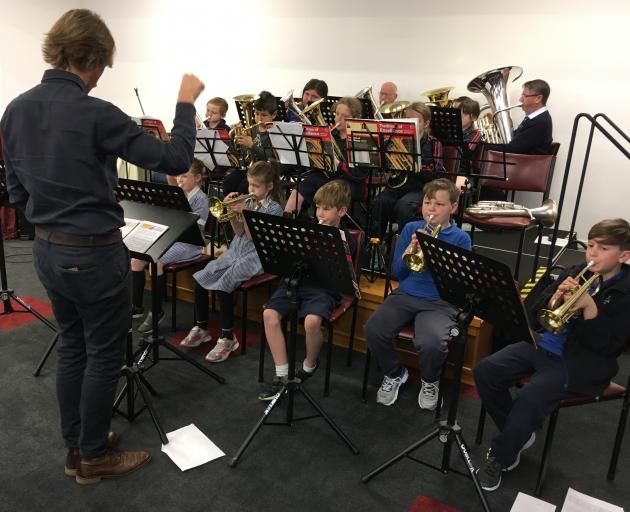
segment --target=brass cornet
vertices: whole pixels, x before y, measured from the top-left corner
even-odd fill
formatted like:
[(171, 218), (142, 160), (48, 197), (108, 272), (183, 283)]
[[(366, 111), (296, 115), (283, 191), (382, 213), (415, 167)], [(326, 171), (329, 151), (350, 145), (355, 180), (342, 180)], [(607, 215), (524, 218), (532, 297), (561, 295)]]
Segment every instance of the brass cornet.
[(212, 216), (213, 216), (220, 222), (225, 222), (242, 217), (242, 214), (232, 211), (226, 211), (228, 206), (244, 201), (257, 198), (255, 194), (247, 194), (245, 195), (240, 195), (226, 200), (222, 200), (215, 196), (209, 199), (209, 210)]
[[(410, 246), (403, 255), (403, 264), (413, 272), (421, 272), (425, 270), (426, 264), (423, 253), (420, 247), (414, 252)], [(429, 219), (425, 227), (431, 237), (436, 238), (438, 237), (442, 227), (440, 224), (432, 228), (430, 224), (433, 219), (434, 215), (430, 215)]]
[[(541, 326), (547, 331), (554, 334), (558, 334), (564, 331), (568, 322), (576, 315), (577, 311), (571, 311), (572, 306), (584, 293), (588, 293), (591, 286), (594, 282), (602, 277), (600, 273), (595, 272), (592, 276), (577, 288), (571, 292), (571, 296), (560, 306), (552, 310), (547, 309), (543, 309), (538, 312), (537, 319)], [(587, 265), (575, 278), (579, 283), (585, 273), (594, 263), (590, 261)], [(594, 296), (599, 290), (601, 281), (599, 282), (593, 294)]]

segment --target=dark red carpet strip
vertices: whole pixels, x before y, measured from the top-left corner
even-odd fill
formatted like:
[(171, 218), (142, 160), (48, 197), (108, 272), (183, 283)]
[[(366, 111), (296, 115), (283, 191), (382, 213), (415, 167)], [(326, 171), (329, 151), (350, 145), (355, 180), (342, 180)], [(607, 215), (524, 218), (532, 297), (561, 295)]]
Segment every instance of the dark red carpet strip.
[[(14, 311), (7, 314), (0, 314), (0, 331), (9, 331), (21, 326), (29, 324), (38, 321), (36, 317), (23, 309), (21, 305), (12, 300), (11, 304)], [(52, 310), (49, 303), (29, 296), (21, 296), (20, 298), (27, 304), (43, 316), (48, 317), (52, 316)], [(4, 311), (3, 303), (0, 303), (0, 312)]]
[(417, 496), (410, 506), (407, 510), (407, 512), (459, 512), (459, 510), (445, 505), (440, 502), (434, 500), (430, 498), (423, 496)]

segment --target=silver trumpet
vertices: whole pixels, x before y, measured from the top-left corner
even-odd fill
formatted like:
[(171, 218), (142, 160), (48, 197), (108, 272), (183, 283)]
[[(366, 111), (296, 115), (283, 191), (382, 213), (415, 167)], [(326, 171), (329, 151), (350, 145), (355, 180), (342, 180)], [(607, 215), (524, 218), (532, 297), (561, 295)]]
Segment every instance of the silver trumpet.
[(465, 209), (467, 214), (481, 217), (510, 216), (524, 216), (538, 221), (545, 227), (552, 227), (555, 223), (558, 214), (557, 205), (553, 199), (546, 199), (540, 207), (531, 209), (511, 202), (503, 201), (481, 201)]

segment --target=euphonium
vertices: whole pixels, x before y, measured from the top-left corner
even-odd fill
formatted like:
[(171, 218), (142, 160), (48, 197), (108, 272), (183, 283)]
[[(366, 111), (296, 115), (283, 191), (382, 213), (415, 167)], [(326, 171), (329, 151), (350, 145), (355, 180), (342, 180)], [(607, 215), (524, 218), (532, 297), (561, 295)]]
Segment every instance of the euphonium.
[(402, 101), (395, 101), (390, 103), (386, 103), (380, 106), (378, 110), (379, 114), (389, 115), (393, 118), (402, 118), (404, 114), (405, 109), (410, 105), (409, 101), (400, 100)]
[(356, 94), (354, 97), (361, 100), (368, 99), (371, 103), (374, 114), (374, 119), (379, 120), (383, 120), (383, 116), (379, 110), (379, 106), (375, 99), (373, 95), (372, 85), (371, 85), (364, 88)]
[(455, 88), (452, 86), (448, 86), (446, 87), (438, 88), (422, 92), (421, 95), (429, 98), (429, 101), (424, 104), (428, 106), (443, 107), (451, 107), (452, 101), (448, 99), (448, 93)]
[(503, 201), (481, 201), (472, 205), (465, 210), (468, 214), (480, 217), (511, 216), (520, 217), (524, 216), (538, 221), (545, 227), (552, 227), (555, 223), (558, 213), (557, 206), (554, 200), (550, 199), (546, 199), (540, 207), (531, 209), (511, 202)]
[[(403, 264), (413, 272), (420, 272), (424, 271), (426, 264), (423, 252), (419, 246), (416, 252), (409, 248), (403, 255)], [(433, 219), (434, 215), (430, 215), (429, 219), (426, 224), (425, 229), (432, 238), (437, 238), (442, 228), (441, 223), (432, 228), (430, 224)]]
[(245, 119), (244, 126), (234, 126), (229, 132), (230, 137), (235, 141), (236, 137), (240, 136), (249, 135), (249, 131), (253, 128), (253, 102), (257, 99), (257, 95), (249, 94), (240, 95), (233, 98), (238, 105), (240, 105), (243, 111)]
[(239, 195), (230, 199), (224, 200), (223, 201), (216, 196), (209, 199), (209, 212), (220, 222), (227, 222), (242, 215), (233, 211), (225, 211), (229, 205), (244, 201), (257, 198), (255, 194), (247, 194), (245, 195)]
[[(576, 315), (577, 311), (571, 311), (572, 306), (584, 293), (588, 293), (591, 286), (594, 282), (602, 277), (600, 273), (595, 272), (592, 276), (572, 292), (570, 297), (564, 301), (562, 305), (552, 310), (547, 309), (543, 309), (538, 312), (537, 319), (541, 326), (547, 331), (556, 334), (563, 332), (566, 328), (567, 323)], [(579, 282), (585, 273), (593, 264), (592, 260), (586, 266), (575, 278)], [(594, 296), (599, 290), (600, 284), (599, 282), (593, 294)]]
[[(489, 104), (494, 117), (493, 120), (498, 132), (499, 138), (497, 142), (504, 143), (508, 143), (512, 140), (513, 134), (513, 124), (508, 111), (511, 108), (508, 103), (507, 92), (507, 82), (514, 81), (520, 77), (523, 71), (522, 68), (515, 66), (507, 66), (500, 68), (491, 70), (481, 74), (469, 82), (467, 88), (471, 92), (480, 93), (484, 95)], [(476, 127), (481, 130), (482, 126), (479, 123)]]

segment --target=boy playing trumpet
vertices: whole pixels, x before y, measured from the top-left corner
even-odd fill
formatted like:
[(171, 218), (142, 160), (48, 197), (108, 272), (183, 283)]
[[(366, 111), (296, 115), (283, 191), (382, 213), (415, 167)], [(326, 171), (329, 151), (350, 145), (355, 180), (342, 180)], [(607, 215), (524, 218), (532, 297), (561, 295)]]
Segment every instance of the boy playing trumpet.
[[(589, 232), (586, 259), (589, 268), (583, 276), (588, 279), (595, 272), (602, 276), (590, 285), (579, 282), (576, 278), (585, 265), (578, 265), (565, 270), (554, 284), (550, 285), (532, 308), (533, 312), (552, 310), (569, 300), (574, 301), (568, 309), (570, 314), (577, 314), (577, 318), (569, 318), (563, 330), (543, 333), (537, 347), (527, 342), (514, 343), (480, 361), (473, 370), (480, 399), (500, 431), (493, 439), (484, 464), (476, 471), (482, 488), (490, 492), (500, 486), (502, 473), (513, 469), (519, 464), (521, 452), (531, 446), (535, 439), (535, 430), (541, 427), (546, 417), (553, 412), (561, 400), (575, 394), (598, 395), (605, 389), (618, 370), (617, 360), (630, 333), (630, 273), (627, 265), (623, 265), (630, 257), (630, 225), (624, 219), (609, 219), (596, 223)], [(509, 388), (525, 377), (529, 379), (514, 399), (511, 395)]]

